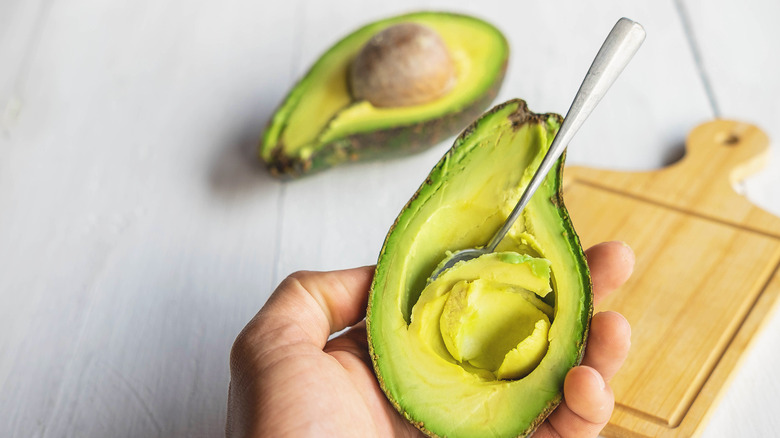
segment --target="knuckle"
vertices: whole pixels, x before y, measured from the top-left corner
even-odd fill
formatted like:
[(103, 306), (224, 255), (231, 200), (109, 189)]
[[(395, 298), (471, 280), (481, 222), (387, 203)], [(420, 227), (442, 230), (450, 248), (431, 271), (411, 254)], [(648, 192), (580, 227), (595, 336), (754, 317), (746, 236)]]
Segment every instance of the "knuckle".
[(235, 369), (242, 368), (254, 354), (255, 349), (257, 344), (255, 330), (251, 321), (236, 337), (232, 345), (230, 353), (230, 365), (231, 369)]
[(287, 276), (282, 282), (279, 287), (281, 288), (287, 286), (291, 284), (301, 283), (307, 281), (310, 277), (312, 275), (312, 271), (303, 270), (299, 270), (292, 273)]

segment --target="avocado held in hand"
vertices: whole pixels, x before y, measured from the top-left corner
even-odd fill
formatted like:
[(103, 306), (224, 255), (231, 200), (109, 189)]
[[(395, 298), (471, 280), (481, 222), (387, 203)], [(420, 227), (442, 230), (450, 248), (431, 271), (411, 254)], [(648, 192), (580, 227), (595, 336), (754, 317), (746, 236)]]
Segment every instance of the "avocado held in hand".
[(584, 254), (563, 203), (561, 188), (563, 157), (555, 166), (495, 252), (455, 265), (430, 282), (429, 277), (449, 252), (485, 244), (505, 221), (550, 145), (562, 119), (556, 114), (532, 114), (521, 100), (511, 100), (492, 109), (464, 131), (397, 218), (388, 235), (379, 258), (369, 300), (367, 322), (371, 355), (380, 384), (391, 402), (410, 421), (429, 435), (514, 437), (530, 434), (561, 401), (563, 382), (568, 370), (581, 362), (592, 309), (591, 283)]
[(345, 37), (326, 52), (294, 87), (273, 116), (262, 138), (259, 153), (273, 175), (284, 177), (294, 177), (328, 168), (345, 162), (397, 156), (420, 151), (459, 131), (485, 109), (496, 95), (502, 82), (509, 51), (507, 42), (499, 30), (484, 21), (469, 16), (447, 13), (424, 12), (400, 16), (372, 23)]

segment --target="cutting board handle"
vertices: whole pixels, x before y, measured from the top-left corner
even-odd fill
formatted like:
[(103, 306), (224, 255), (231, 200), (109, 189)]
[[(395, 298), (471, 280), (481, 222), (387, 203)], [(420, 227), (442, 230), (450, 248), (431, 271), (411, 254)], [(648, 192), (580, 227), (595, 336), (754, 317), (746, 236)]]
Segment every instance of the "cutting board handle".
[(752, 228), (768, 234), (780, 236), (780, 219), (756, 206), (735, 190), (735, 185), (748, 176), (760, 170), (766, 162), (769, 150), (769, 138), (762, 130), (751, 124), (730, 120), (719, 119), (701, 124), (691, 131), (687, 139), (685, 156), (675, 164), (665, 168), (646, 172), (623, 172), (576, 167), (566, 169), (564, 185), (569, 186), (576, 181), (618, 193), (669, 207), (679, 211), (694, 213), (731, 224), (748, 224)]
[[(759, 171), (766, 162), (769, 150), (769, 137), (756, 126), (738, 121), (719, 119), (702, 124), (693, 129), (689, 134), (686, 145), (686, 155), (680, 163), (678, 167), (685, 169), (685, 173), (701, 178), (706, 178), (713, 182), (728, 182), (731, 187), (748, 176)], [(716, 175), (725, 171), (725, 175)]]

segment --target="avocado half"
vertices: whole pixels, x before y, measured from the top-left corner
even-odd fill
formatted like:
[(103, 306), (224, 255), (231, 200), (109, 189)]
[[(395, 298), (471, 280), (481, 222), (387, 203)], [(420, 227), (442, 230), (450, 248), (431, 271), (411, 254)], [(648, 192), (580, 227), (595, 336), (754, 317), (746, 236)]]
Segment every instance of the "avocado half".
[(531, 114), (523, 100), (512, 100), (493, 108), (464, 130), (399, 215), (388, 234), (380, 254), (368, 302), (367, 325), (371, 357), (380, 385), (394, 407), (421, 430), (432, 436), (525, 436), (534, 431), (562, 399), (562, 387), (567, 371), (582, 360), (592, 309), (592, 286), (585, 256), (563, 203), (561, 190), (564, 157), (557, 162), (495, 253), (455, 265), (430, 282), (429, 277), (440, 262), (456, 250), (484, 245), (505, 221), (549, 147), (563, 119), (557, 114)]
[[(259, 154), (273, 175), (284, 177), (293, 177), (327, 168), (345, 162), (396, 156), (423, 150), (458, 132), (487, 108), (497, 93), (504, 77), (509, 50), (508, 44), (501, 32), (489, 23), (470, 16), (438, 12), (420, 12), (386, 19), (369, 24), (346, 36), (327, 51), (292, 89), (271, 119), (261, 139)], [(366, 42), (379, 32), (393, 25), (407, 22), (421, 24), (437, 32), (446, 45), (456, 68), (455, 86), (444, 96), (429, 102), (412, 106), (379, 108), (364, 100), (355, 100), (350, 92), (348, 73), (352, 62)]]

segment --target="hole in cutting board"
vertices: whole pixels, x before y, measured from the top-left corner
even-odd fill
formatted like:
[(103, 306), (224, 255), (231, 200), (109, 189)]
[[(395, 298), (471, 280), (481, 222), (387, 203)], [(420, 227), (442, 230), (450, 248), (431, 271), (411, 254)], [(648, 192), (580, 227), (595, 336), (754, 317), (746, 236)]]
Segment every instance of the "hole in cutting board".
[(730, 132), (722, 132), (717, 135), (716, 140), (719, 143), (723, 144), (727, 146), (736, 146), (740, 140), (739, 136), (734, 133)]

